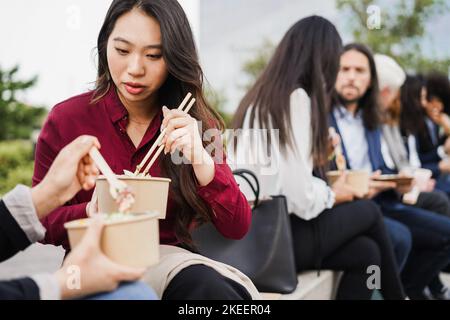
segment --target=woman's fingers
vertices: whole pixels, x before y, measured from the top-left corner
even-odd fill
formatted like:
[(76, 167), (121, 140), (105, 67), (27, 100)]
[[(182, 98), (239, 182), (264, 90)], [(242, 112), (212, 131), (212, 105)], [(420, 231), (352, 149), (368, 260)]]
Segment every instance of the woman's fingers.
[(175, 141), (180, 138), (186, 135), (189, 135), (189, 131), (186, 127), (182, 127), (182, 128), (177, 129), (167, 134), (165, 138), (165, 142), (163, 139), (163, 143), (165, 144), (165, 153), (166, 153), (172, 150), (172, 146)]
[(169, 122), (174, 119), (177, 118), (184, 118), (188, 117), (190, 118), (189, 114), (187, 114), (184, 112), (180, 110), (175, 109), (169, 110), (168, 108), (164, 107), (163, 108), (163, 112), (164, 118), (162, 122), (162, 127), (164, 128), (168, 127)]
[(190, 145), (190, 137), (186, 135), (184, 136), (183, 136), (174, 141), (175, 142), (171, 145), (170, 152), (173, 153), (178, 149), (179, 150), (184, 152), (182, 153), (186, 153), (184, 151), (185, 147)]

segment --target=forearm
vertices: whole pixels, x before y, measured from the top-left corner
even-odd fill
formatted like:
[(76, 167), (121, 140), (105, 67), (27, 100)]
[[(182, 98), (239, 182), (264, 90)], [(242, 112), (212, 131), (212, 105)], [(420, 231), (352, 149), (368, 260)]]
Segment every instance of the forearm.
[(209, 205), (213, 212), (212, 221), (218, 230), (226, 237), (236, 239), (242, 238), (247, 232), (249, 228), (251, 219), (251, 209), (247, 200), (240, 190), (227, 163), (223, 164), (214, 164), (215, 169), (215, 173), (211, 182), (204, 186), (198, 188), (199, 196)]
[(42, 219), (52, 211), (58, 207), (62, 205), (59, 199), (57, 192), (52, 190), (49, 186), (44, 185), (41, 183), (31, 189), (31, 195), (35, 210), (37, 215), (39, 219)]
[(213, 179), (215, 174), (215, 167), (214, 162), (210, 155), (204, 149), (204, 151), (201, 156), (201, 161), (197, 162), (195, 162), (192, 164), (195, 175), (200, 186), (205, 186), (209, 184)]

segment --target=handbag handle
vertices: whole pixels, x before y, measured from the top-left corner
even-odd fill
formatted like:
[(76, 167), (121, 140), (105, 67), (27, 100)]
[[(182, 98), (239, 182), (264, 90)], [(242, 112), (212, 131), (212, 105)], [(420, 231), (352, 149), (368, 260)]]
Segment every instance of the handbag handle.
[[(254, 207), (258, 206), (259, 201), (260, 187), (259, 182), (256, 176), (252, 171), (245, 169), (237, 169), (233, 171), (233, 174), (242, 178), (246, 181), (252, 190), (254, 194), (255, 198), (254, 203)], [(251, 177), (254, 181), (254, 183), (253, 184), (247, 176), (247, 175)]]

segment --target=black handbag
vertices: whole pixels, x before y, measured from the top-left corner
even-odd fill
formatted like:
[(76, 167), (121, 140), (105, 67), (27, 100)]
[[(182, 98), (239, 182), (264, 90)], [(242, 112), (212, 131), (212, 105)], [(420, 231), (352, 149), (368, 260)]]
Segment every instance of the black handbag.
[[(212, 223), (205, 223), (193, 231), (192, 236), (199, 253), (214, 260), (233, 266), (248, 276), (260, 292), (290, 293), (296, 289), (298, 283), (294, 257), (293, 244), (290, 221), (288, 214), (286, 198), (282, 196), (273, 196), (268, 199), (259, 199), (259, 184), (256, 176), (250, 170), (240, 169), (233, 172), (233, 174), (242, 178), (248, 183), (255, 196), (254, 206), (252, 210), (252, 221), (250, 229), (246, 236), (240, 240), (227, 239), (220, 234)], [(254, 183), (250, 181), (249, 176), (253, 179)]]

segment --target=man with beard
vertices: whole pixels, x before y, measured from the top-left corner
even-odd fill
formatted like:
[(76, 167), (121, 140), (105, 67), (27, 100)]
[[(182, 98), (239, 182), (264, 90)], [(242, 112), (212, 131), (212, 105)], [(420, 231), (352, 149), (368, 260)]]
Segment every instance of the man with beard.
[[(379, 112), (379, 89), (375, 61), (369, 49), (359, 44), (350, 44), (345, 47), (341, 59), (340, 69), (335, 87), (337, 93), (337, 97), (330, 114), (331, 124), (341, 136), (343, 152), (346, 157), (348, 169), (363, 169), (377, 172), (372, 176), (370, 196), (380, 205), (384, 215), (399, 222), (408, 227), (412, 235), (413, 241), (412, 249), (402, 273), (402, 279), (408, 296), (412, 299), (427, 299), (424, 290), (429, 284), (450, 261), (450, 219), (420, 208), (405, 205), (401, 202), (400, 194), (409, 191), (402, 188), (386, 190), (374, 179), (380, 171), (384, 174), (396, 173), (396, 171), (388, 168), (385, 163), (381, 149), (381, 136)], [(395, 231), (387, 224), (388, 230), (395, 240)]]

